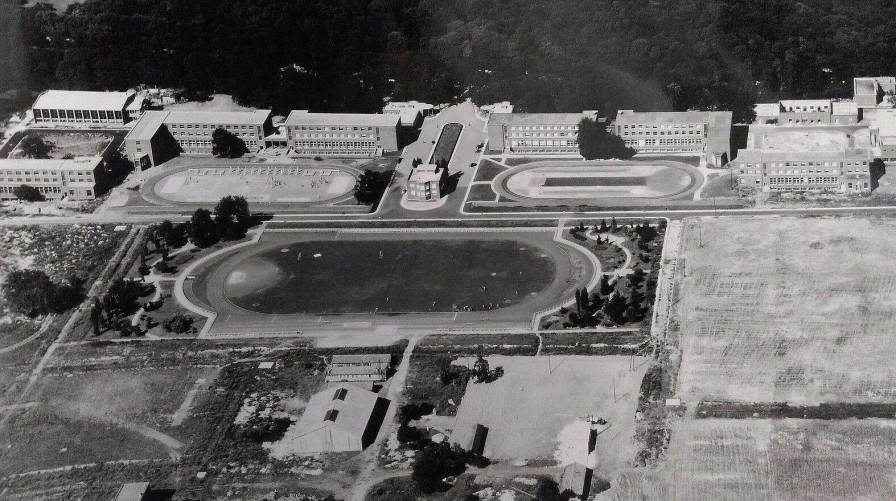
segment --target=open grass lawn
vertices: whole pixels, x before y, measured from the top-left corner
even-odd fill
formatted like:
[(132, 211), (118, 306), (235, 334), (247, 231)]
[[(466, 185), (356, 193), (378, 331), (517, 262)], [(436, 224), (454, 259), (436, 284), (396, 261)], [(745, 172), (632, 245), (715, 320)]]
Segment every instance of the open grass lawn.
[(449, 162), (453, 154), (456, 145), (463, 130), (463, 125), (456, 123), (449, 123), (444, 126), (441, 134), (430, 159), (429, 163)]
[(511, 240), (420, 240), (365, 241), (363, 245), (347, 240), (298, 242), (253, 256), (236, 265), (227, 278), (225, 294), (236, 306), (264, 313), (279, 313), (444, 312), (467, 306), (479, 311), (490, 304), (508, 306), (521, 302), (551, 284), (556, 266), (552, 258), (534, 246)]
[(490, 184), (473, 184), (470, 188), (469, 193), (467, 197), (467, 201), (496, 201), (497, 195), (492, 188)]
[(83, 372), (78, 374), (48, 375), (41, 380), (36, 405), (17, 414), (5, 427), (1, 439), (7, 446), (0, 449), (0, 472), (6, 474), (73, 464), (129, 459), (164, 459), (179, 448), (179, 431), (170, 427), (171, 418), (197, 380), (202, 377), (212, 378), (213, 369), (157, 369)]
[(639, 468), (624, 472), (614, 480), (607, 499), (634, 499), (674, 501), (704, 501), (730, 499), (749, 501), (772, 500), (791, 501), (814, 500), (823, 501), (873, 499), (893, 499), (896, 495), (893, 466), (896, 461), (896, 428), (890, 422), (877, 420), (821, 421), (795, 419), (779, 420), (684, 420), (675, 425), (664, 463), (657, 468)]
[[(52, 146), (49, 158), (60, 159), (67, 155), (75, 157), (84, 156), (95, 156), (102, 155), (114, 140), (116, 136), (110, 132), (96, 132), (78, 131), (74, 132), (56, 131), (30, 131), (23, 139), (29, 135), (36, 135)], [(22, 158), (25, 156), (17, 145), (10, 154), (8, 158)]]
[(488, 159), (482, 159), (478, 167), (473, 181), (492, 181), (495, 177), (506, 169), (502, 166)]
[(896, 226), (889, 217), (764, 218), (696, 219), (685, 221), (682, 255), (686, 266), (681, 292), (682, 310), (680, 396), (689, 401), (728, 400), (743, 402), (786, 402), (801, 404), (848, 402), (896, 403), (896, 371), (892, 334), (896, 328), (896, 264), (892, 259), (896, 246), (892, 237)]

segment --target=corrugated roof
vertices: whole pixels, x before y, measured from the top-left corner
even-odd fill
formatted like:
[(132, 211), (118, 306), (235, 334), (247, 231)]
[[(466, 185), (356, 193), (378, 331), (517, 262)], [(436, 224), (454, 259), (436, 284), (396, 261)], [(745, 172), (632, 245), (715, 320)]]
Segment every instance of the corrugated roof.
[[(360, 441), (367, 426), (379, 397), (374, 393), (349, 384), (339, 384), (313, 395), (310, 399), (297, 425), (297, 436), (304, 436), (315, 433), (324, 433), (328, 434), (341, 433), (350, 435)], [(332, 410), (338, 411), (332, 421), (325, 418), (333, 415)], [(341, 394), (343, 398), (336, 398), (337, 392)]]
[(322, 126), (357, 126), (380, 127), (394, 127), (398, 126), (400, 120), (400, 116), (395, 114), (361, 114), (339, 113), (312, 113), (305, 110), (292, 110), (284, 123), (288, 126), (301, 126), (305, 125)]
[(511, 125), (576, 125), (587, 116), (583, 113), (492, 113), (489, 117), (488, 124)]
[(119, 490), (115, 499), (115, 501), (142, 501), (150, 485), (148, 482), (137, 482), (135, 483), (131, 483), (123, 484)]
[(391, 355), (387, 354), (362, 354), (340, 355), (332, 355), (331, 364), (335, 365), (340, 364), (355, 364), (378, 363), (382, 363), (389, 364), (391, 360)]
[(384, 370), (381, 365), (340, 365), (338, 366), (331, 366), (328, 375), (336, 376), (351, 375), (361, 375), (384, 374)]
[(130, 100), (135, 94), (134, 92), (104, 92), (57, 90), (47, 90), (39, 96), (33, 105), (32, 109), (105, 110), (115, 110), (120, 111), (124, 109)]

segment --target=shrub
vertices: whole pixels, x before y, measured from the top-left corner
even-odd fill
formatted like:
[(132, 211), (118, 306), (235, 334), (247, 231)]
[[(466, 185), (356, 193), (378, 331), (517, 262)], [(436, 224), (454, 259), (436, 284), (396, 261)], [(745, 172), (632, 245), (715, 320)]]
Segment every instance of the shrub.
[(45, 196), (36, 188), (29, 185), (23, 184), (13, 189), (12, 194), (19, 199), (28, 202), (38, 202), (46, 200)]
[(163, 320), (161, 323), (166, 332), (181, 333), (189, 331), (193, 325), (194, 319), (192, 316), (178, 313)]

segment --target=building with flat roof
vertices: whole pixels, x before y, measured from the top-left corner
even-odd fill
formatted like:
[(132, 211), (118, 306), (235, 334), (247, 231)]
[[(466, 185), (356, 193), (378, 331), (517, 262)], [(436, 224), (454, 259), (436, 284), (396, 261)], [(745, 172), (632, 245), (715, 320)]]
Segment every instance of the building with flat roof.
[(422, 103), (415, 101), (407, 102), (390, 102), (385, 105), (383, 111), (383, 115), (399, 115), (401, 127), (417, 127), (422, 121), (423, 117), (430, 115), (434, 109), (433, 105), (426, 103)]
[(23, 185), (33, 186), (48, 199), (54, 200), (63, 199), (74, 201), (93, 200), (96, 196), (97, 178), (101, 176), (100, 169), (105, 165), (102, 155), (92, 157), (78, 157), (71, 159), (0, 159), (0, 200), (10, 200), (15, 199), (12, 193), (14, 188)]
[(348, 157), (375, 157), (387, 152), (399, 150), (398, 133), (400, 122), (400, 116), (396, 114), (311, 113), (306, 110), (293, 110), (284, 122), (289, 147), (294, 155), (302, 157), (325, 156)]
[(361, 451), (373, 442), (382, 423), (390, 402), (374, 393), (349, 384), (343, 383), (317, 393), (311, 397), (296, 427), (295, 436), (297, 451), (307, 454), (329, 452)]
[(597, 119), (597, 111), (584, 111), (580, 113), (500, 113), (494, 112), (490, 114), (487, 126), (489, 149), (522, 154), (538, 154), (579, 155), (578, 132), (579, 124), (583, 118)]
[(871, 146), (875, 155), (883, 160), (890, 161), (896, 160), (896, 109), (878, 109), (872, 119), (868, 120)]
[(870, 193), (870, 165), (873, 158), (869, 148), (849, 148), (838, 151), (792, 151), (749, 149), (741, 149), (731, 165), (732, 172), (736, 175), (739, 188), (769, 191), (805, 192), (810, 191), (827, 191), (847, 193)]
[(860, 77), (854, 78), (854, 100), (859, 108), (874, 108), (884, 103), (885, 96), (889, 93), (896, 93), (896, 77)]
[(164, 162), (172, 156), (180, 153), (192, 155), (212, 155), (211, 137), (213, 132), (220, 127), (242, 140), (249, 152), (257, 152), (264, 147), (265, 137), (271, 129), (271, 110), (217, 112), (213, 111), (149, 111), (144, 114), (125, 138), (125, 147), (129, 157), (142, 169)]
[(834, 100), (832, 103), (832, 110), (831, 123), (841, 125), (853, 125), (858, 123), (860, 119), (859, 109), (855, 101), (849, 100)]
[(407, 194), (408, 200), (417, 201), (439, 201), (444, 194), (447, 182), (447, 169), (441, 168), (434, 164), (422, 164), (413, 169), (409, 176), (407, 184)]
[(634, 149), (640, 153), (691, 153), (706, 157), (710, 161), (719, 166), (724, 165), (731, 157), (731, 145), (732, 112), (728, 111), (645, 112), (636, 112), (632, 110), (618, 110), (612, 129), (616, 135), (622, 138), (626, 146)]
[(133, 483), (128, 483), (121, 486), (114, 499), (114, 501), (144, 501), (149, 493), (149, 482), (135, 482)]
[(104, 92), (57, 90), (47, 90), (38, 96), (32, 107), (35, 124), (39, 126), (73, 126), (122, 127), (142, 113), (142, 100), (136, 100), (136, 92)]
[(490, 114), (493, 113), (513, 113), (514, 107), (509, 101), (503, 101), (503, 102), (486, 105), (481, 106), (480, 109), (485, 112)]

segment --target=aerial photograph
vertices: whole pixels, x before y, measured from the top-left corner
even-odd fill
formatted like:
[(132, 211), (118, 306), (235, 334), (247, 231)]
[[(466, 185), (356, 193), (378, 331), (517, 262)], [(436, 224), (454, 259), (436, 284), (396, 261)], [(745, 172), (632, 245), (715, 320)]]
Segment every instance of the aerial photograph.
[(0, 501), (893, 501), (896, 497), (896, 1), (877, 0), (0, 0)]

